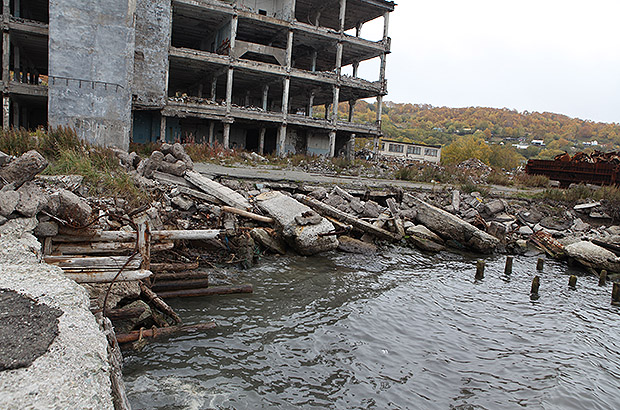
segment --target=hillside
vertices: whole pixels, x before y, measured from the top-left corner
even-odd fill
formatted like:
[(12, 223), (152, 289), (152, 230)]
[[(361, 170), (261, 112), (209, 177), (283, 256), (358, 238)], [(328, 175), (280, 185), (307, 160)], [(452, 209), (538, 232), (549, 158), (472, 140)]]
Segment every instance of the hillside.
[[(424, 104), (402, 104), (385, 102), (383, 118), (383, 130), (387, 138), (418, 142), (431, 145), (437, 144), (446, 145), (451, 143), (460, 135), (475, 134), (490, 143), (530, 145), (532, 140), (544, 140), (545, 147), (532, 146), (518, 151), (527, 158), (541, 155), (547, 157), (564, 151), (575, 152), (590, 148), (607, 151), (620, 149), (620, 124), (600, 123), (571, 118), (562, 114), (530, 112), (519, 112), (515, 110), (478, 107), (462, 108), (435, 107)], [(361, 101), (355, 106), (354, 122), (368, 122), (376, 119), (376, 105)], [(345, 103), (339, 112), (344, 113), (348, 111)], [(599, 145), (589, 145), (595, 140)]]

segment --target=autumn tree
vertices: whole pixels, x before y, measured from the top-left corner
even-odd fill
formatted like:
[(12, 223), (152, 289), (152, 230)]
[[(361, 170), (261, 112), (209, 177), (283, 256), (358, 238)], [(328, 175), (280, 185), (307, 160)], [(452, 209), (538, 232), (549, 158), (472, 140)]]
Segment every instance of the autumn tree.
[(486, 164), (490, 164), (491, 149), (484, 139), (482, 132), (477, 132), (471, 135), (460, 136), (452, 143), (442, 150), (442, 162), (446, 164), (457, 164), (463, 161), (474, 158), (478, 159)]

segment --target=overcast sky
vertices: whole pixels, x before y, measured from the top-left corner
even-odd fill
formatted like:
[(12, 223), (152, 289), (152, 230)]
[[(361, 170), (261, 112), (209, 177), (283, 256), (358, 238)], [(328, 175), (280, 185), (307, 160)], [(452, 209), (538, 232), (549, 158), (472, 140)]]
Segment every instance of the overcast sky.
[[(620, 123), (620, 0), (399, 0), (395, 12), (390, 15), (390, 35), (392, 39), (392, 53), (388, 57), (387, 73), (389, 92), (387, 100), (398, 102), (421, 103), (452, 107), (480, 106), (533, 111), (549, 111), (589, 120)], [(362, 36), (376, 41), (381, 37), (383, 18), (364, 26)], [(378, 77), (378, 63), (364, 63), (360, 69), (361, 76), (375, 81)]]

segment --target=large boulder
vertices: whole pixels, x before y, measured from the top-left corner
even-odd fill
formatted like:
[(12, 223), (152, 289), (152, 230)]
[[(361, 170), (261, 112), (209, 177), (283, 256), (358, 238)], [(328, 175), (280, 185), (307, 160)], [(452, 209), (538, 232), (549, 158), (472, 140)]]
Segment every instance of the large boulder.
[[(299, 253), (303, 255), (311, 255), (326, 251), (335, 250), (338, 246), (338, 241), (334, 235), (325, 235), (335, 230), (333, 224), (324, 218), (316, 219), (317, 224), (299, 225), (298, 220), (302, 219), (306, 221), (316, 214), (312, 209), (292, 198), (284, 195), (279, 192), (274, 191), (261, 194), (255, 198), (256, 203), (259, 208), (268, 214), (274, 219), (286, 242)], [(296, 218), (299, 216), (303, 218)]]
[(0, 184), (14, 184), (15, 188), (18, 188), (26, 182), (33, 180), (36, 175), (44, 170), (48, 166), (48, 162), (41, 154), (34, 150), (31, 150), (1, 168), (0, 169)]
[(66, 190), (62, 189), (51, 195), (48, 207), (51, 213), (74, 226), (86, 226), (90, 220), (92, 209), (86, 201), (75, 194)]
[(0, 190), (0, 216), (7, 217), (14, 212), (19, 202), (20, 196), (15, 190), (14, 192), (12, 185), (7, 185)]
[(44, 208), (48, 202), (48, 198), (38, 186), (31, 182), (27, 182), (19, 188), (17, 192), (19, 195), (19, 202), (15, 209), (17, 212), (26, 217), (32, 217), (39, 213)]
[(610, 272), (620, 273), (620, 257), (617, 256), (612, 252), (600, 246), (594, 244), (588, 241), (581, 241), (566, 246), (565, 251), (568, 256), (583, 265), (598, 271), (604, 269)]
[(411, 197), (417, 212), (417, 221), (446, 240), (453, 240), (470, 249), (482, 253), (492, 253), (500, 243), (498, 239), (450, 213), (429, 204), (415, 197)]

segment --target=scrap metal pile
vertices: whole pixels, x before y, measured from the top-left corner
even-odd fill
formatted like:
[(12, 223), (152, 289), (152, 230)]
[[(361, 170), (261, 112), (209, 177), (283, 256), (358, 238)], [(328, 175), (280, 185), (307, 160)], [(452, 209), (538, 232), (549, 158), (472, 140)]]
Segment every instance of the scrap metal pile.
[(568, 153), (566, 153), (556, 156), (554, 161), (544, 160), (529, 160), (526, 167), (526, 173), (534, 175), (544, 175), (553, 180), (559, 181), (561, 185), (565, 187), (573, 183), (586, 183), (600, 185), (616, 185), (620, 184), (620, 154), (616, 152), (605, 153), (597, 151), (590, 154), (584, 152), (580, 152), (571, 157)]

